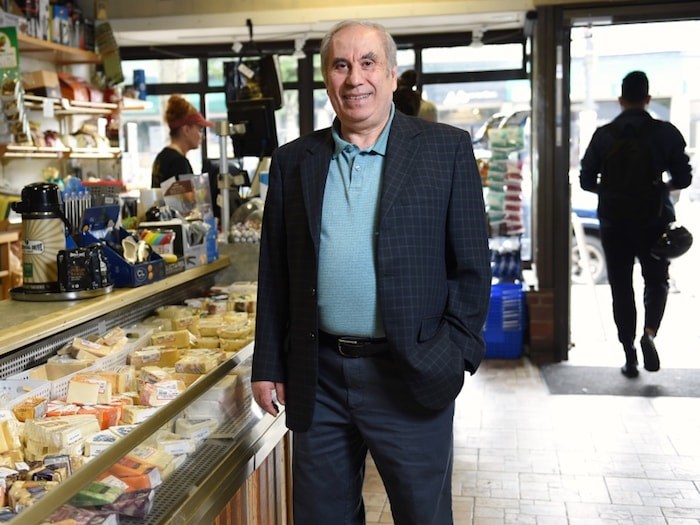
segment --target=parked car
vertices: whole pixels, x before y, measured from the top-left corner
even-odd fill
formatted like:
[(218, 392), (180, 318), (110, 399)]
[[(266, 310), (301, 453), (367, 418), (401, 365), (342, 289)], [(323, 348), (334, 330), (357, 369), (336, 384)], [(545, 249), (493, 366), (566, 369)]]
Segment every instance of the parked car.
[[(584, 207), (573, 207), (572, 210), (580, 221), (585, 235), (584, 241), (587, 249), (589, 268), (592, 280), (594, 284), (607, 284), (607, 272), (604, 254), (600, 237), (600, 227), (596, 208)], [(574, 239), (572, 239), (572, 251), (571, 260), (572, 264), (571, 273), (571, 280), (573, 284), (585, 284), (589, 282), (585, 273), (578, 246)]]
[[(605, 258), (600, 237), (600, 227), (597, 215), (597, 198), (592, 194), (576, 190), (572, 199), (572, 210), (580, 221), (585, 235), (584, 241), (587, 248), (589, 270), (594, 284), (607, 284), (607, 274)], [(488, 130), (509, 127), (528, 127), (530, 116), (530, 109), (522, 109), (507, 113), (498, 113), (491, 116), (475, 133), (472, 141), (475, 154), (482, 170), (487, 170), (488, 162), (491, 157), (491, 152), (488, 140)], [(572, 284), (584, 284), (589, 282), (584, 270), (578, 245), (572, 236), (571, 275)], [(525, 232), (520, 238), (521, 256), (524, 261), (529, 261), (531, 257), (531, 243), (529, 223), (529, 196), (524, 192), (523, 210), (525, 227)], [(527, 165), (529, 155), (525, 153), (523, 159), (524, 169), (530, 169)]]

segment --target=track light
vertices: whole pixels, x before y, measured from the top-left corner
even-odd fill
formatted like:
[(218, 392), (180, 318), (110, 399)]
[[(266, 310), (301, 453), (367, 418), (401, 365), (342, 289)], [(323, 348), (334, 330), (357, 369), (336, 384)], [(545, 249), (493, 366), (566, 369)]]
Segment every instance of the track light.
[(471, 42), (469, 47), (475, 48), (479, 48), (483, 46), (483, 33), (484, 33), (482, 29), (474, 29), (472, 32)]
[(302, 59), (306, 57), (305, 52), (302, 50), (306, 42), (306, 38), (296, 38), (295, 41), (295, 46), (294, 51), (291, 56), (297, 59)]

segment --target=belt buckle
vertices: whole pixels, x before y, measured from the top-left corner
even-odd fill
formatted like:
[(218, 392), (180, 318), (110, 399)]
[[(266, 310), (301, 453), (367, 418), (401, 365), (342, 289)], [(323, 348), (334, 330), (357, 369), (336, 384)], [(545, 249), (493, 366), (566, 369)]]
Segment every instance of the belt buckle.
[(346, 353), (343, 349), (343, 345), (348, 345), (356, 347), (362, 346), (362, 344), (356, 340), (340, 337), (337, 340), (337, 346), (339, 354), (344, 357), (354, 358), (359, 356), (351, 354)]

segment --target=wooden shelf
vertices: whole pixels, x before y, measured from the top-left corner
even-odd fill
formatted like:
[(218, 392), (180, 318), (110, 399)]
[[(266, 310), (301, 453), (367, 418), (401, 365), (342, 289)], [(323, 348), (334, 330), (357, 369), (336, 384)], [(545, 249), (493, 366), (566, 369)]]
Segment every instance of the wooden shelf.
[(58, 65), (79, 64), (96, 64), (101, 62), (101, 57), (97, 54), (91, 51), (63, 45), (35, 38), (22, 33), (17, 33), (19, 49), (23, 55), (41, 60), (49, 61)]
[(26, 109), (39, 111), (43, 110), (46, 101), (50, 101), (54, 107), (54, 116), (93, 115), (107, 116), (114, 112), (119, 106), (113, 103), (104, 103), (92, 102), (74, 101), (64, 98), (59, 99), (27, 94), (24, 97), (24, 104)]
[(74, 158), (103, 160), (119, 158), (121, 151), (119, 148), (108, 148), (104, 149), (86, 148), (62, 148), (31, 146), (13, 145), (2, 145), (0, 148), (0, 158), (6, 159), (23, 158), (47, 158), (51, 159)]

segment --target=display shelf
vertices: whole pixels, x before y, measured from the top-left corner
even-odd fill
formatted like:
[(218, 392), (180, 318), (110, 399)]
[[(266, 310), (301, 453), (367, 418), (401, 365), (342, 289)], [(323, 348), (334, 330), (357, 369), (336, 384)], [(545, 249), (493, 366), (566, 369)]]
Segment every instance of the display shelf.
[(59, 99), (28, 94), (24, 95), (25, 109), (38, 111), (39, 110), (43, 111), (47, 103), (53, 104), (53, 113), (56, 117), (80, 115), (92, 115), (105, 116), (109, 115), (119, 108), (118, 104), (81, 101), (75, 101), (64, 98)]
[(120, 522), (124, 524), (165, 524), (200, 523), (202, 516), (217, 512), (224, 502), (228, 500), (286, 434), (283, 409), (275, 418), (265, 414), (254, 406), (249, 384), (252, 349), (252, 343), (196, 382), (174, 400), (160, 408), (154, 415), (84, 465), (53, 490), (11, 520), (9, 524), (39, 523), (80, 490), (136, 447), (142, 444), (163, 426), (164, 422), (171, 421), (180, 416), (185, 408), (195, 401), (229, 373), (238, 374), (237, 392), (228, 412), (217, 430), (198, 446), (185, 463), (176, 470), (156, 488), (153, 509), (145, 519), (131, 519), (123, 517)]
[(115, 159), (121, 157), (121, 150), (118, 148), (107, 148), (103, 149), (89, 148), (63, 148), (34, 146), (12, 145), (0, 145), (0, 158), (5, 159), (28, 158), (37, 158), (58, 159), (69, 158), (92, 159)]
[(150, 301), (152, 297), (194, 280), (200, 277), (214, 273), (228, 266), (229, 260), (226, 256), (206, 265), (195, 267), (144, 286), (118, 289), (107, 295), (79, 301), (51, 302), (32, 303), (31, 308), (18, 307), (18, 302), (11, 300), (0, 301), (0, 315), (6, 326), (13, 326), (12, 330), (0, 330), (0, 356), (9, 354), (36, 341), (59, 333), (110, 313), (119, 308), (134, 306), (141, 303)]
[(55, 43), (35, 38), (22, 33), (17, 34), (20, 53), (28, 57), (49, 61), (58, 65), (83, 64), (97, 64), (101, 62), (101, 57), (92, 51), (76, 48)]

